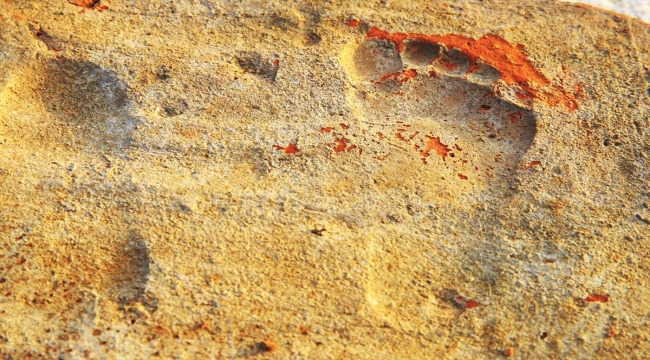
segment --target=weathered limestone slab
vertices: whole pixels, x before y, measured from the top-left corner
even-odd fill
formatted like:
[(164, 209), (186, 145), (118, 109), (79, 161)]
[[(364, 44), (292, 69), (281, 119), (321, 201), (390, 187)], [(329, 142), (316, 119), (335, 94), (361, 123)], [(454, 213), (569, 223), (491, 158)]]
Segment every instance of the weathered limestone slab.
[(0, 353), (6, 358), (216, 358), (220, 357), (317, 358), (646, 358), (650, 356), (650, 187), (650, 26), (641, 21), (586, 6), (550, 1), (412, 1), (330, 2), (81, 0), (1, 1), (0, 7)]

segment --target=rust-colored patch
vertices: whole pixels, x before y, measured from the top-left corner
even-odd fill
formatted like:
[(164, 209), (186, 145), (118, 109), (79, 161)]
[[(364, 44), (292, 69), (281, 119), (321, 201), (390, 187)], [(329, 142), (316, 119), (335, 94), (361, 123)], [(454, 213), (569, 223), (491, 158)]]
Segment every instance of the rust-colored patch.
[(345, 23), (346, 24), (349, 26), (354, 28), (355, 27), (359, 25), (359, 20), (355, 19), (349, 19), (351, 20), (346, 20)]
[(442, 59), (437, 63), (444, 69), (448, 71), (452, 71), (456, 69), (458, 66), (458, 64), (454, 63), (447, 59)]
[(508, 117), (509, 121), (514, 124), (515, 123), (517, 123), (517, 121), (522, 119), (522, 115), (523, 116), (521, 112), (515, 112), (508, 115)]
[(414, 79), (417, 75), (417, 71), (414, 69), (408, 69), (403, 71), (402, 71), (385, 75), (377, 81), (375, 82), (383, 82), (387, 80), (392, 78), (392, 79), (397, 81), (403, 83), (409, 80), (410, 79)]
[(508, 348), (503, 352), (505, 357), (510, 357), (514, 355), (514, 349), (512, 348)]
[(533, 167), (541, 164), (541, 162), (539, 161), (532, 161), (529, 163), (529, 167)]
[(405, 137), (402, 133), (407, 130), (405, 129), (397, 129), (395, 135), (395, 137), (399, 140), (406, 142), (408, 142), (416, 137), (416, 136), (420, 133), (416, 131), (407, 137)]
[(261, 342), (256, 344), (256, 347), (260, 353), (272, 352), (276, 350), (277, 346), (274, 342), (267, 340)]
[(460, 179), (464, 180), (468, 180), (468, 177), (464, 175), (459, 173), (458, 176)]
[(405, 82), (409, 80), (410, 79), (414, 79), (417, 75), (417, 71), (413, 69), (408, 69), (404, 71), (403, 71), (401, 75), (402, 77), (398, 80), (401, 82)]
[(565, 105), (569, 111), (575, 110), (578, 106), (574, 96), (558, 86), (553, 84), (540, 72), (529, 61), (522, 45), (512, 45), (499, 36), (491, 34), (483, 35), (479, 39), (475, 39), (456, 34), (438, 35), (429, 35), (413, 33), (390, 33), (373, 26), (366, 35), (367, 38), (375, 38), (393, 42), (400, 53), (404, 49), (404, 40), (411, 39), (437, 45), (441, 44), (450, 49), (456, 48), (470, 60), (469, 74), (479, 68), (479, 60), (495, 68), (500, 74), (500, 78), (506, 85), (515, 85), (520, 89), (519, 96), (526, 99), (539, 99), (544, 101), (550, 106), (554, 106), (559, 103)]
[(101, 5), (101, 0), (76, 0), (74, 1), (68, 0), (68, 3), (85, 9), (102, 11), (107, 9), (109, 7)]
[(274, 342), (267, 340), (263, 342), (266, 345), (267, 349), (268, 352), (272, 352), (277, 349), (277, 345)]
[(608, 301), (609, 296), (607, 295), (594, 294), (590, 294), (583, 300), (586, 302), (592, 302), (607, 303)]
[[(363, 151), (362, 149), (355, 145), (349, 144), (349, 140), (343, 137), (343, 134), (336, 132), (334, 127), (324, 127), (319, 130), (320, 133), (329, 133), (334, 139), (334, 144), (323, 144), (329, 147), (333, 145), (333, 151), (336, 153), (345, 152), (349, 152), (355, 149), (359, 149), (359, 154), (361, 155)], [(339, 126), (341, 129), (346, 130), (350, 129), (350, 126), (340, 122)], [(358, 135), (354, 133), (350, 136), (357, 137)]]
[(337, 153), (345, 151), (346, 148), (346, 144), (345, 139), (341, 138), (339, 138), (335, 140), (335, 145), (334, 149), (333, 149), (335, 153)]
[(428, 157), (431, 150), (433, 150), (445, 160), (450, 150), (445, 144), (441, 143), (439, 137), (433, 137), (427, 136), (426, 135), (427, 139), (424, 150), (421, 151), (420, 154), (423, 157)]
[(576, 85), (576, 90), (574, 93), (575, 97), (579, 99), (583, 99), (585, 98), (584, 87), (585, 83), (581, 82)]
[(469, 309), (477, 307), (480, 305), (477, 301), (470, 299), (468, 299), (462, 296), (458, 295), (457, 295), (453, 298), (453, 303), (457, 306), (465, 309)]
[(289, 144), (289, 145), (285, 147), (281, 147), (277, 145), (275, 145), (272, 147), (276, 150), (280, 151), (284, 151), (285, 154), (296, 154), (300, 152), (300, 150), (298, 149), (296, 144)]
[(616, 336), (618, 335), (618, 331), (614, 328), (610, 326), (607, 331), (606, 336), (607, 338), (611, 338)]

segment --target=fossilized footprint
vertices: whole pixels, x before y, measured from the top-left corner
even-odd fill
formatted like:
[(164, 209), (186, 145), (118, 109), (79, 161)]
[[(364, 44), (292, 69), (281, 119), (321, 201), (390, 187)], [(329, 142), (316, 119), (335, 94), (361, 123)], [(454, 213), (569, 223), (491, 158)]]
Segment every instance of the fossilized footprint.
[[(539, 79), (528, 81), (508, 71), (531, 71), (527, 69), (509, 69), (508, 61), (521, 61), (517, 56), (525, 58), (519, 47), (506, 46), (493, 38), (484, 44), (469, 38), (464, 44), (477, 54), (460, 50), (457, 44), (462, 39), (401, 34), (388, 34), (372, 28), (366, 39), (348, 44), (340, 57), (355, 89), (348, 94), (348, 103), (362, 123), (368, 125), (363, 134), (355, 133), (340, 149), (360, 148), (366, 154), (383, 161), (396, 147), (411, 154), (412, 159), (425, 165), (433, 166), (442, 176), (482, 186), (511, 177), (515, 169), (536, 164), (520, 164), (520, 160), (533, 141), (536, 131), (535, 113), (523, 106), (504, 100), (500, 95), (500, 88), (494, 85), (512, 85), (516, 96), (521, 99), (543, 98), (553, 105), (561, 103), (573, 108), (572, 100), (554, 88), (544, 91), (537, 90), (533, 85), (548, 86), (539, 73)], [(499, 57), (489, 51), (498, 52), (503, 60), (485, 61), (480, 54), (490, 59)], [(341, 137), (342, 132), (335, 127), (323, 129)], [(345, 128), (348, 134), (354, 130)], [(471, 39), (475, 44), (467, 45)]]
[[(352, 134), (354, 129), (346, 125), (324, 128), (341, 143), (339, 151), (355, 151), (359, 149), (379, 160), (387, 160), (392, 156), (397, 156), (410, 167), (420, 166), (423, 172), (437, 173), (448, 182), (460, 184), (447, 186), (452, 193), (470, 192), (500, 197), (516, 171), (537, 165), (536, 161), (521, 162), (536, 136), (536, 114), (526, 106), (526, 102), (542, 101), (551, 106), (563, 106), (570, 112), (578, 106), (574, 98), (559, 87), (552, 84), (530, 64), (521, 46), (513, 46), (497, 36), (484, 36), (477, 40), (457, 35), (429, 36), (418, 34), (391, 34), (372, 27), (365, 38), (348, 44), (341, 54), (341, 61), (351, 81), (353, 89), (348, 95), (348, 104), (365, 128)], [(450, 254), (438, 253), (433, 239), (419, 240), (401, 239), (394, 245), (396, 234), (382, 238), (374, 235), (366, 239), (368, 248), (366, 298), (371, 309), (391, 325), (416, 326), (414, 319), (448, 316), (479, 304), (452, 291), (433, 290), (440, 284), (426, 284), (423, 279), (443, 278), (444, 266), (430, 259), (440, 258), (450, 265)], [(406, 181), (410, 173), (404, 171), (402, 178)], [(443, 186), (439, 183), (429, 183), (431, 187)], [(472, 188), (460, 186), (470, 183)]]
[(135, 127), (133, 119), (129, 117), (127, 109), (127, 97), (125, 87), (112, 72), (92, 63), (62, 58), (64, 59), (40, 59), (27, 66), (20, 72), (10, 77), (0, 96), (0, 135), (13, 140), (18, 144), (38, 145), (45, 148), (62, 146), (93, 151), (110, 148), (122, 147), (127, 144)]

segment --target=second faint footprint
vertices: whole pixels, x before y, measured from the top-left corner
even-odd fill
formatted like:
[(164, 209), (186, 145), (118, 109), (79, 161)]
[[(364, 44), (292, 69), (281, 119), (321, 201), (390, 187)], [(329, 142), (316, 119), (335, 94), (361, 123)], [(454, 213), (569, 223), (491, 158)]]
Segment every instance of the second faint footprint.
[(40, 59), (27, 66), (21, 72), (11, 75), (0, 97), (0, 132), (8, 138), (48, 147), (64, 146), (92, 151), (103, 148), (108, 149), (119, 148), (127, 145), (135, 128), (134, 120), (128, 114), (126, 88), (112, 71), (100, 67), (92, 63), (68, 59)]

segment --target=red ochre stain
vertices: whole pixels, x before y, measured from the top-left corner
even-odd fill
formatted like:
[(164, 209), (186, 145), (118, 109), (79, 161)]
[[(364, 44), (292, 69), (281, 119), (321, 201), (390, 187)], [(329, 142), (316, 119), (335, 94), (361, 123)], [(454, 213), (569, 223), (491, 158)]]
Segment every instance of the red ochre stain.
[(349, 126), (345, 124), (341, 123), (338, 125), (344, 130), (350, 129), (349, 128)]
[(297, 148), (296, 144), (289, 144), (289, 145), (285, 147), (281, 147), (277, 145), (275, 145), (272, 147), (276, 150), (280, 151), (284, 151), (285, 154), (296, 154), (301, 151)]
[(379, 139), (383, 139), (384, 137), (383, 133), (379, 132), (377, 132), (376, 135)]
[(477, 301), (469, 299), (467, 299), (462, 296), (457, 296), (456, 299), (455, 299), (458, 304), (463, 305), (464, 305), (466, 309), (469, 309), (477, 307), (480, 305)]
[(68, 0), (68, 3), (85, 9), (94, 10), (96, 9), (101, 12), (102, 11), (108, 9), (108, 7), (106, 6), (101, 5), (101, 0), (76, 0), (74, 1)]
[(445, 45), (449, 49), (456, 48), (468, 58), (470, 62), (468, 74), (478, 69), (479, 65), (478, 59), (499, 71), (501, 80), (508, 85), (516, 85), (521, 91), (517, 95), (526, 99), (537, 99), (545, 101), (550, 107), (562, 103), (570, 112), (577, 109), (578, 105), (573, 95), (568, 93), (560, 87), (551, 83), (542, 73), (537, 70), (527, 58), (523, 45), (513, 45), (497, 35), (487, 34), (475, 39), (456, 34), (438, 35), (429, 35), (413, 33), (391, 33), (372, 26), (365, 37), (390, 41), (395, 44), (400, 53), (403, 49), (405, 40), (410, 39), (435, 44)]
[(355, 27), (359, 25), (359, 20), (355, 19), (353, 19), (345, 21), (345, 25), (346, 24), (349, 26), (354, 28)]
[(407, 137), (404, 137), (402, 133), (407, 130), (405, 129), (397, 129), (395, 134), (395, 138), (396, 138), (399, 140), (406, 142), (408, 142), (416, 137), (419, 133), (417, 131), (413, 133)]
[(335, 129), (332, 127), (324, 127), (319, 130), (320, 133), (328, 133)]
[(594, 294), (590, 294), (583, 300), (586, 302), (594, 302), (607, 303), (608, 301), (609, 296), (607, 295)]
[(581, 82), (582, 83), (578, 83), (577, 86), (576, 90), (574, 93), (576, 97), (577, 98), (582, 99), (585, 97), (584, 90), (584, 86), (585, 84)]
[(541, 164), (541, 162), (539, 161), (532, 161), (529, 163), (529, 167), (531, 167), (536, 166)]
[(346, 143), (344, 139), (343, 138), (339, 138), (335, 140), (335, 145), (336, 145), (333, 150), (334, 150), (335, 153), (337, 153), (345, 151), (346, 147)]
[(468, 180), (468, 177), (464, 175), (459, 173), (458, 176), (460, 179), (464, 180)]
[(280, 60), (279, 59), (275, 59), (273, 62), (273, 65), (276, 67), (278, 67), (280, 63)]
[(521, 119), (523, 115), (522, 114), (521, 112), (516, 112), (508, 115), (508, 118), (511, 123), (515, 123), (519, 120), (517, 119)]
[(416, 70), (412, 69), (409, 69), (402, 72), (402, 77), (398, 80), (401, 82), (405, 82), (409, 80), (410, 79), (414, 79), (417, 75), (417, 74)]
[(441, 143), (439, 137), (434, 137), (426, 136), (427, 140), (425, 144), (425, 148), (419, 153), (423, 158), (428, 157), (431, 150), (434, 150), (437, 154), (441, 156), (443, 161), (448, 154), (450, 150), (445, 144)]
[(383, 82), (391, 78), (398, 81), (402, 83), (404, 83), (410, 79), (414, 79), (417, 75), (417, 71), (413, 69), (408, 69), (406, 70), (394, 73), (390, 73), (384, 76), (377, 81), (375, 82)]
[(258, 344), (259, 347), (262, 352), (272, 352), (276, 350), (278, 346), (274, 342), (267, 340), (264, 341)]
[(456, 69), (458, 66), (458, 65), (452, 62), (447, 59), (441, 59), (438, 63), (442, 68), (448, 71), (452, 71)]

